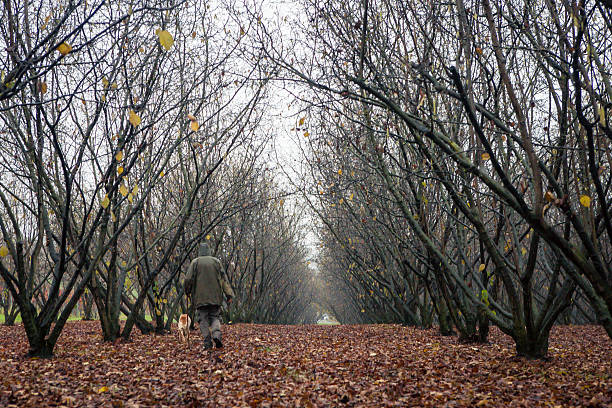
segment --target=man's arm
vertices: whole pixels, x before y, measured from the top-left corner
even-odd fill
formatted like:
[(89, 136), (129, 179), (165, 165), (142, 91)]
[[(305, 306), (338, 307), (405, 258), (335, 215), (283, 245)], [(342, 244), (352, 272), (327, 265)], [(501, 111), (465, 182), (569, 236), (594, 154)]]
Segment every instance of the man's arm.
[(219, 282), (222, 289), (226, 296), (231, 300), (235, 295), (233, 290), (231, 286), (226, 278), (226, 276), (220, 261), (217, 263), (218, 269)]
[(221, 282), (223, 290), (226, 295), (229, 299), (233, 298), (235, 295), (233, 290), (229, 282), (222, 277), (222, 281)]

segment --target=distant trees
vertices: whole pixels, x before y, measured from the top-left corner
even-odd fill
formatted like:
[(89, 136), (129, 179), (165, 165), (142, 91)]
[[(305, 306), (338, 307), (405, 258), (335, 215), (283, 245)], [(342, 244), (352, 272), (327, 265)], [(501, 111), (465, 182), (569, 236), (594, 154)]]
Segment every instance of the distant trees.
[(219, 255), (226, 268), (230, 282), (236, 291), (236, 302), (229, 307), (228, 319), (235, 321), (265, 323), (291, 323), (304, 322), (307, 316), (311, 316), (310, 323), (314, 322), (312, 318), (316, 313), (313, 308), (312, 272), (309, 267), (304, 242), (305, 237), (299, 207), (286, 201), (287, 197), (264, 170), (258, 177), (252, 178), (253, 185), (249, 195), (243, 196), (243, 205), (247, 209), (241, 212), (239, 217), (232, 218), (225, 226), (223, 240)]

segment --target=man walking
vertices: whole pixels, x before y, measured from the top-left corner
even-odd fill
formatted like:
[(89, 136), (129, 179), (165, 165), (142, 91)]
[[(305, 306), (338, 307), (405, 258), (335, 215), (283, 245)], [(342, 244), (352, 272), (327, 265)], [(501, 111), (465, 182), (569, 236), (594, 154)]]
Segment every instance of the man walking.
[(220, 260), (210, 255), (210, 249), (207, 243), (202, 243), (199, 248), (198, 257), (191, 262), (184, 285), (185, 285), (185, 293), (189, 295), (193, 293), (192, 300), (193, 304), (197, 309), (197, 318), (200, 326), (201, 332), (204, 338), (204, 350), (208, 350), (212, 348), (213, 342), (217, 348), (223, 347), (221, 339), (220, 320), (219, 320), (221, 305), (223, 301), (223, 292), (227, 297), (230, 304), (235, 294), (225, 277)]

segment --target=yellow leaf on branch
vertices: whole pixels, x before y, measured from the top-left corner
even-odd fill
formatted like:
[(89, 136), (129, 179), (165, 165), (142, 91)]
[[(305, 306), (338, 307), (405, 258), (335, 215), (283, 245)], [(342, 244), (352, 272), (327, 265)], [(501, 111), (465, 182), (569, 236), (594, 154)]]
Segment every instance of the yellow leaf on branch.
[(72, 51), (72, 48), (68, 43), (64, 42), (58, 46), (57, 49), (61, 54), (65, 56), (66, 55)]
[(483, 153), (481, 156), (482, 160), (485, 161), (486, 161), (490, 159), (490, 157), (489, 153)]
[(301, 117), (303, 118), (300, 118), (299, 122), (299, 126), (302, 126), (305, 122), (305, 117)]
[(141, 123), (141, 119), (137, 113), (133, 110), (130, 110), (129, 115), (129, 122), (135, 127), (136, 127)]
[(197, 132), (199, 128), (199, 126), (198, 122), (194, 120), (195, 121), (191, 121), (190, 127), (192, 131)]
[(2, 245), (4, 246), (0, 247), (0, 257), (6, 257), (8, 255), (9, 251), (6, 245)]
[(478, 271), (481, 272), (486, 268), (484, 267), (486, 267), (484, 263), (482, 264), (480, 264)]
[(126, 197), (128, 194), (128, 190), (124, 183), (120, 185), (119, 191), (123, 197)]
[(158, 29), (156, 33), (159, 39), (159, 41), (163, 48), (168, 51), (172, 46), (174, 44), (174, 40), (171, 34), (167, 31)]
[(591, 200), (590, 196), (586, 195), (581, 195), (580, 198), (580, 204), (585, 207), (590, 207), (591, 201)]
[(118, 162), (122, 160), (124, 156), (123, 154), (123, 150), (120, 150), (120, 151), (116, 153), (115, 157)]
[(110, 202), (108, 195), (105, 195), (105, 196), (101, 202), (101, 206), (105, 209), (109, 206)]

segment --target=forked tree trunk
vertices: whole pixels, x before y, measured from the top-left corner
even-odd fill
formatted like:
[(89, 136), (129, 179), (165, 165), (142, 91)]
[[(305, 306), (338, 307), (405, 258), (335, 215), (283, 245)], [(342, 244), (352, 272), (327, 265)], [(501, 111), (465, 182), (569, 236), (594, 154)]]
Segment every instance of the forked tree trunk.
[(36, 324), (36, 311), (33, 305), (29, 304), (25, 304), (21, 311), (25, 331), (28, 338), (28, 342), (30, 347), (27, 355), (28, 357), (49, 358), (53, 357), (53, 352), (55, 341), (51, 341), (46, 338), (49, 331), (49, 327), (43, 327)]

